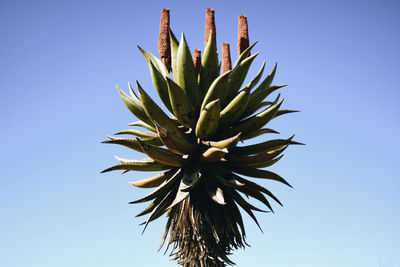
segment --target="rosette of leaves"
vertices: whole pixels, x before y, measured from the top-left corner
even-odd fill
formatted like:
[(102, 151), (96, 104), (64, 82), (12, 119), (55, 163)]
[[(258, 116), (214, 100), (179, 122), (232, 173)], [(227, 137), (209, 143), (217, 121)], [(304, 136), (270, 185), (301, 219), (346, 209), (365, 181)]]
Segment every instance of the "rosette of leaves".
[(279, 96), (271, 100), (266, 100), (272, 93), (286, 85), (272, 85), (277, 65), (263, 78), (265, 61), (254, 78), (244, 85), (248, 71), (258, 54), (251, 52), (256, 43), (249, 45), (247, 21), (246, 16), (239, 16), (238, 58), (232, 67), (229, 44), (222, 44), (222, 65), (218, 57), (214, 11), (207, 8), (206, 15), (205, 45), (202, 59), (200, 50), (195, 50), (192, 55), (183, 33), (178, 41), (170, 28), (169, 10), (163, 9), (158, 43), (160, 58), (139, 48), (148, 65), (154, 86), (165, 108), (155, 102), (140, 84), (136, 82), (138, 93), (129, 85), (130, 95), (117, 88), (123, 101), (127, 107), (139, 120), (129, 125), (145, 128), (147, 130), (130, 129), (119, 132), (114, 135), (130, 135), (131, 137), (112, 137), (102, 143), (118, 144), (148, 155), (145, 159), (137, 160), (117, 158), (120, 163), (103, 171), (163, 171), (156, 175), (130, 184), (144, 188), (155, 188), (150, 194), (129, 203), (151, 202), (138, 216), (148, 215), (143, 227), (166, 213), (167, 221), (161, 247), (166, 243), (172, 247), (171, 254), (182, 266), (223, 266), (233, 263), (228, 257), (232, 250), (246, 246), (245, 228), (242, 218), (242, 211), (246, 213), (260, 226), (253, 212), (265, 211), (250, 203), (245, 197), (253, 198), (265, 205), (268, 211), (273, 211), (271, 200), (281, 205), (280, 201), (269, 190), (250, 178), (273, 180), (291, 186), (281, 176), (265, 169), (279, 161), (288, 146), (301, 143), (293, 141), (293, 136), (286, 139), (274, 139), (254, 144), (238, 146), (239, 142), (243, 142), (265, 134), (278, 133), (274, 130), (266, 127), (267, 123), (281, 115), (296, 111), (281, 109), (283, 100)]

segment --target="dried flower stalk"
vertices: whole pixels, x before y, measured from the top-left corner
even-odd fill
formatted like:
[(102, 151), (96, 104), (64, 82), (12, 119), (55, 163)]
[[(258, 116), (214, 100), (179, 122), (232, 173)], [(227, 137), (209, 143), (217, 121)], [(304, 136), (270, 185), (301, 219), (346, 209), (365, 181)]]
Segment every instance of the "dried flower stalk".
[(214, 39), (216, 40), (216, 33), (215, 18), (215, 14), (213, 9), (207, 8), (206, 13), (205, 33), (205, 41), (204, 46), (206, 46), (210, 36), (210, 32), (212, 34)]
[(201, 50), (197, 49), (195, 49), (193, 53), (193, 61), (195, 70), (198, 75), (200, 73), (201, 61)]
[(158, 43), (158, 48), (160, 57), (162, 62), (166, 65), (167, 69), (170, 69), (171, 63), (171, 55), (170, 38), (169, 34), (170, 22), (170, 10), (168, 9), (163, 9), (162, 11), (160, 25), (160, 29)]
[(231, 70), (232, 69), (231, 60), (230, 51), (230, 47), (229, 43), (223, 43), (222, 46), (222, 72), (225, 73)]
[(247, 21), (247, 17), (243, 15), (240, 15), (239, 17), (238, 28), (238, 55), (240, 55), (245, 49), (249, 47), (248, 25)]

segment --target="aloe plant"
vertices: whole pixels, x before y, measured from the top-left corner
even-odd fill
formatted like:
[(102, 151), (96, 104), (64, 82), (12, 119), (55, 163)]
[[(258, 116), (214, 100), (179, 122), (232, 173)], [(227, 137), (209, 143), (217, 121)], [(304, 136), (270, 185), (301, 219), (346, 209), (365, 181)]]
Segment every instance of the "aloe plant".
[[(293, 140), (293, 136), (285, 139), (272, 139), (249, 145), (238, 145), (259, 136), (264, 137), (278, 132), (265, 126), (276, 117), (296, 111), (281, 108), (283, 101), (280, 97), (270, 100), (265, 100), (276, 90), (286, 85), (272, 85), (276, 70), (276, 64), (268, 75), (262, 78), (265, 67), (265, 60), (255, 77), (248, 84), (244, 83), (250, 68), (259, 53), (251, 54), (255, 44), (249, 45), (247, 18), (239, 15), (238, 58), (232, 67), (229, 43), (222, 43), (222, 64), (220, 64), (217, 46), (214, 10), (207, 9), (203, 58), (197, 48), (192, 54), (183, 33), (178, 41), (170, 28), (169, 10), (163, 8), (158, 41), (160, 58), (139, 48), (148, 65), (155, 88), (164, 106), (160, 107), (137, 81), (138, 94), (129, 86), (130, 95), (117, 88), (126, 106), (139, 120), (130, 125), (147, 129), (145, 130), (131, 129), (118, 132), (114, 135), (128, 135), (128, 137), (111, 137), (102, 143), (118, 144), (146, 154), (148, 158), (140, 160), (117, 158), (120, 163), (103, 171), (121, 170), (125, 172), (136, 171), (163, 171), (158, 174), (142, 180), (131, 182), (134, 186), (144, 188), (156, 188), (150, 193), (130, 204), (150, 202), (149, 206), (139, 213), (138, 217), (148, 215), (143, 228), (166, 213), (167, 220), (161, 246), (167, 243), (166, 252), (171, 245), (171, 255), (183, 266), (223, 266), (234, 263), (228, 258), (233, 249), (246, 247), (246, 234), (241, 211), (247, 213), (260, 227), (254, 212), (274, 212), (271, 200), (282, 205), (273, 193), (250, 178), (272, 180), (290, 186), (288, 182), (277, 174), (265, 169), (276, 163), (282, 158), (282, 154), (290, 145), (301, 144)], [(263, 204), (267, 210), (263, 210), (249, 203), (246, 197), (254, 198)]]

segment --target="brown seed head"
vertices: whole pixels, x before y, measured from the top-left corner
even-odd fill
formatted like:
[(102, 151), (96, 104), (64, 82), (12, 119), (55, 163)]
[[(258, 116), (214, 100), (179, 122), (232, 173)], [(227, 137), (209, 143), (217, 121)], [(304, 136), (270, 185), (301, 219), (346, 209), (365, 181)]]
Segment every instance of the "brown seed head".
[(201, 62), (201, 50), (197, 49), (195, 49), (193, 53), (193, 60), (196, 73), (199, 74), (200, 70)]
[(225, 73), (231, 70), (232, 68), (231, 64), (230, 47), (229, 43), (223, 43), (222, 46), (222, 72)]
[(169, 34), (170, 22), (170, 10), (168, 9), (163, 9), (162, 11), (160, 25), (160, 29), (158, 43), (158, 48), (160, 57), (162, 62), (166, 65), (168, 69), (170, 69), (171, 61), (171, 57), (170, 38)]
[(206, 46), (211, 33), (212, 34), (214, 39), (216, 39), (216, 34), (215, 17), (214, 10), (209, 8), (208, 7), (206, 11), (206, 15), (205, 34), (205, 41), (204, 46)]
[(246, 16), (241, 15), (240, 17), (239, 15), (238, 30), (238, 55), (240, 55), (245, 49), (249, 47), (249, 46), (248, 25)]

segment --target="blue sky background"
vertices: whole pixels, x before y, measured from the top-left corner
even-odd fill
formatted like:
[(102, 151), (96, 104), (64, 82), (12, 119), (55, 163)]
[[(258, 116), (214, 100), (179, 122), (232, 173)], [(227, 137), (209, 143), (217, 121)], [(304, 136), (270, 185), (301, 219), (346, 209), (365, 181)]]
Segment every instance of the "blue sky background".
[(127, 124), (135, 120), (123, 104), (115, 88), (116, 83), (126, 90), (128, 81), (138, 80), (154, 96), (148, 69), (136, 45), (156, 53), (160, 12), (162, 8), (171, 8), (171, 27), (178, 36), (184, 30), (191, 49), (203, 47), (205, 8), (210, 7), (216, 9), (217, 40), (220, 48), (222, 42), (230, 42), (236, 60), (237, 16), (243, 14), (248, 16), (251, 41), (260, 40), (255, 49), (262, 52), (255, 61), (249, 76), (256, 74), (264, 58), (269, 72), (275, 61), (279, 62), (275, 83), (287, 83), (291, 85), (281, 90), (285, 108), (300, 109), (301, 113), (285, 115), (270, 124), (286, 138), (295, 133), (297, 140), (308, 145), (291, 147), (280, 162), (273, 168), (293, 185), (294, 189), (262, 181), (284, 202), (284, 208), (274, 205), (276, 214), (258, 214), (264, 235), (247, 216), (248, 240), (252, 247), (237, 251), (232, 258), (239, 267), (262, 266), (287, 267), (400, 267), (400, 179), (399, 170), (400, 90), (398, 81), (400, 74), (400, 5), (398, 1), (308, 1), (255, 1), (123, 1), (35, 1), (1, 0), (0, 5), (0, 161), (1, 167), (0, 190), (0, 267), (79, 267), (176, 266), (167, 256), (157, 252), (165, 219), (152, 223), (143, 236), (138, 225), (143, 220), (134, 217), (144, 206), (132, 206), (127, 203), (144, 195), (146, 191), (131, 187), (127, 182), (146, 177), (149, 173), (120, 174), (116, 173), (99, 174), (101, 170), (115, 163), (114, 155), (135, 158), (143, 156), (120, 147), (100, 144), (106, 135), (128, 128)]

